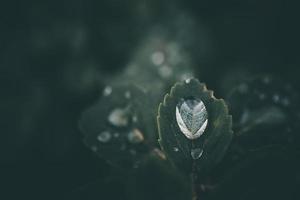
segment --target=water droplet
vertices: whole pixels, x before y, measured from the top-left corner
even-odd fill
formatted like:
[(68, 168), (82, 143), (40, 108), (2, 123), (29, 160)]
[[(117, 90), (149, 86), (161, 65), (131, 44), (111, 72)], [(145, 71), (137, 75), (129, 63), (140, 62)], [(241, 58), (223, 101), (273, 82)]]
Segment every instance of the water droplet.
[(192, 149), (191, 152), (191, 157), (196, 160), (197, 159), (198, 159), (202, 156), (203, 152), (203, 149), (199, 148), (194, 148), (196, 149)]
[(240, 84), (238, 88), (238, 91), (243, 94), (247, 93), (248, 91), (248, 85), (246, 84)]
[(116, 138), (118, 138), (120, 134), (116, 132), (117, 133), (115, 133), (112, 135)]
[(282, 105), (285, 106), (289, 106), (290, 104), (290, 102), (288, 98), (286, 97), (282, 99)]
[(184, 82), (188, 84), (193, 76), (194, 75), (190, 72), (184, 72), (180, 73), (180, 74), (178, 78), (180, 81), (186, 81)]
[(151, 56), (151, 60), (153, 63), (153, 64), (158, 66), (162, 64), (163, 64), (164, 60), (165, 60), (165, 56), (163, 52), (159, 51), (154, 52)]
[(199, 99), (196, 99), (192, 98), (187, 100), (181, 99), (180, 102), (177, 104), (176, 109), (176, 119), (179, 127), (182, 133), (189, 139), (196, 139), (200, 137), (204, 132), (207, 126), (208, 120), (208, 116), (206, 108), (203, 102)]
[(136, 123), (138, 121), (138, 117), (135, 115), (133, 115), (132, 120), (132, 121)]
[(165, 160), (166, 160), (166, 156), (160, 149), (156, 148), (154, 148), (151, 153), (154, 155), (159, 157), (160, 159)]
[(97, 146), (93, 145), (92, 147), (91, 145), (91, 149), (94, 153), (95, 152), (98, 150)]
[(131, 155), (135, 156), (137, 154), (136, 150), (132, 149), (129, 150), (129, 151)]
[(138, 129), (134, 129), (128, 133), (128, 139), (130, 142), (135, 144), (140, 143), (144, 140), (144, 137), (142, 133)]
[(126, 150), (126, 145), (124, 144), (122, 144), (120, 148), (121, 152), (122, 151)]
[(103, 91), (103, 96), (109, 96), (112, 92), (112, 87), (108, 86), (106, 86)]
[(174, 147), (173, 149), (176, 153), (177, 151), (178, 153), (179, 149), (178, 147)]
[(112, 125), (119, 126), (127, 126), (128, 124), (128, 118), (127, 111), (124, 109), (117, 108), (113, 110), (109, 115), (108, 120)]
[(265, 76), (263, 79), (263, 81), (265, 84), (269, 84), (271, 82), (271, 78), (269, 76)]
[(185, 81), (186, 84), (190, 83), (191, 79), (192, 78), (187, 78)]
[(170, 77), (172, 75), (172, 71), (171, 67), (170, 67), (166, 65), (163, 66), (158, 69), (158, 70), (161, 77), (166, 78)]
[(250, 114), (248, 109), (245, 109), (243, 112), (242, 117), (241, 115), (240, 123), (243, 124), (244, 124), (249, 120)]
[(277, 103), (279, 102), (280, 98), (281, 97), (277, 94), (274, 94), (273, 97), (272, 97), (274, 102)]
[(99, 140), (97, 141), (103, 142), (104, 142), (104, 143), (109, 141), (111, 138), (111, 134), (109, 132), (105, 131), (103, 132), (102, 132), (98, 135), (97, 139)]
[(134, 170), (135, 169), (139, 168), (140, 164), (139, 160), (138, 162), (137, 160), (133, 165)]
[(126, 97), (124, 98), (130, 99), (131, 98), (131, 94), (130, 91), (126, 91), (124, 95)]
[(266, 99), (266, 95), (262, 93), (260, 94), (259, 95), (259, 99), (262, 100)]

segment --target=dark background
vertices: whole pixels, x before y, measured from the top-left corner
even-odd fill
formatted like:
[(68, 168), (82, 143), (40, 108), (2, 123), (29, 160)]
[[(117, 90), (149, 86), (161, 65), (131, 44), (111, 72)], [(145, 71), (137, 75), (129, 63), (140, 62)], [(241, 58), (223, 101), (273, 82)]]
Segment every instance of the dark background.
[(81, 112), (95, 100), (102, 88), (101, 76), (110, 76), (120, 73), (129, 61), (133, 51), (152, 27), (162, 22), (167, 23), (172, 16), (181, 12), (187, 13), (194, 21), (204, 27), (210, 39), (209, 54), (198, 60), (197, 53), (201, 45), (196, 36), (192, 55), (195, 66), (204, 66), (200, 79), (221, 94), (221, 88), (218, 84), (222, 76), (229, 71), (242, 68), (251, 73), (270, 73), (289, 80), (295, 85), (299, 85), (299, 23), (300, 15), (298, 3), (291, 1), (234, 0), (190, 1), (133, 0), (125, 1), (109, 0), (93, 1), (77, 0), (69, 1), (64, 0), (54, 1), (0, 1), (0, 76), (1, 84), (0, 169), (1, 199), (55, 199), (62, 197), (89, 183), (107, 176), (111, 170), (105, 162), (94, 155), (83, 145), (77, 122)]

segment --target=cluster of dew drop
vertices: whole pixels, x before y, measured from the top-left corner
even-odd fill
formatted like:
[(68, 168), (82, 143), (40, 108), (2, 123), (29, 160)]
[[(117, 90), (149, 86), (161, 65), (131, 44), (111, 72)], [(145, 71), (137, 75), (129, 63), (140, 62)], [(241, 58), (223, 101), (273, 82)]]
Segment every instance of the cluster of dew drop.
[[(160, 77), (164, 79), (167, 79), (173, 76), (177, 79), (181, 81), (192, 77), (192, 72), (187, 69), (182, 68), (182, 66), (188, 66), (189, 66), (188, 61), (189, 60), (186, 55), (182, 52), (178, 43), (173, 41), (167, 42), (166, 41), (162, 44), (158, 45), (159, 47), (160, 48), (155, 48), (150, 55), (150, 61), (156, 68)], [(174, 70), (176, 67), (176, 71), (180, 70), (180, 73), (175, 73)], [(177, 67), (181, 66), (180, 68)]]
[(150, 55), (150, 59), (153, 64), (157, 67), (158, 73), (162, 78), (167, 78), (171, 76), (173, 72), (172, 68), (167, 64), (167, 58), (166, 52), (164, 52), (160, 50), (156, 51), (155, 51)]
[[(190, 97), (192, 98), (184, 99), (180, 99), (176, 107), (175, 113), (178, 126), (183, 135), (190, 140), (194, 140), (199, 138), (205, 132), (208, 122), (208, 114), (205, 106), (203, 101), (200, 99)], [(197, 147), (192, 149), (190, 153), (192, 158), (194, 159), (198, 159), (202, 156), (203, 152), (202, 148)], [(179, 148), (177, 147), (173, 147), (174, 152), (179, 152)], [(186, 85), (190, 83), (190, 78), (185, 81)]]
[[(244, 108), (239, 121), (240, 125), (244, 125), (248, 123), (253, 118), (252, 114), (257, 114), (262, 108), (261, 112), (262, 112), (259, 118), (255, 119), (255, 123), (272, 123), (274, 124), (283, 122), (286, 120), (287, 116), (285, 111), (291, 109), (292, 99), (291, 98), (292, 91), (292, 87), (288, 84), (278, 82), (270, 76), (263, 76), (255, 82), (259, 87), (253, 88), (252, 84), (244, 83), (240, 84), (237, 89), (238, 93), (243, 96), (243, 98), (249, 97), (254, 98), (254, 102), (258, 102), (259, 104), (267, 107), (258, 106), (257, 110), (249, 109), (248, 106)], [(288, 126), (287, 131), (290, 129)]]
[[(280, 106), (287, 107), (290, 105), (290, 98), (282, 94), (280, 94), (280, 91), (274, 91), (273, 93), (269, 94), (266, 92), (256, 90), (252, 91), (254, 92), (255, 97), (262, 101), (270, 100), (273, 103)], [(239, 93), (242, 94), (246, 95), (251, 92), (248, 84), (246, 83), (242, 83), (237, 88)], [(265, 76), (261, 78), (261, 83), (266, 86), (269, 86), (272, 82), (273, 81), (271, 77), (267, 76)], [(289, 89), (289, 85), (286, 85), (285, 88)]]
[[(144, 136), (142, 132), (137, 128), (133, 127), (128, 127), (131, 126), (130, 122), (136, 123), (138, 120), (138, 118), (136, 114), (131, 114), (131, 113), (128, 107), (124, 107), (126, 108), (116, 108), (112, 109), (108, 116), (107, 120), (109, 124), (118, 129), (120, 128), (124, 130), (123, 131), (118, 131), (112, 132), (107, 130), (100, 132), (97, 136), (97, 140), (101, 143), (107, 143), (118, 140), (120, 142), (121, 142), (120, 146), (120, 150), (123, 151), (127, 150), (127, 148), (126, 141), (133, 145), (139, 144), (143, 142), (144, 140)], [(106, 86), (103, 91), (103, 97), (107, 97), (111, 95), (114, 89), (110, 86)], [(136, 156), (138, 151), (133, 148), (129, 148), (128, 151), (132, 156)], [(129, 91), (125, 91), (124, 94), (124, 98), (129, 99), (131, 98), (131, 92)], [(96, 151), (98, 150), (97, 146), (92, 146), (92, 151)], [(128, 129), (130, 131), (126, 131), (126, 135), (122, 134), (122, 132)], [(124, 142), (124, 138), (126, 138), (126, 140)]]

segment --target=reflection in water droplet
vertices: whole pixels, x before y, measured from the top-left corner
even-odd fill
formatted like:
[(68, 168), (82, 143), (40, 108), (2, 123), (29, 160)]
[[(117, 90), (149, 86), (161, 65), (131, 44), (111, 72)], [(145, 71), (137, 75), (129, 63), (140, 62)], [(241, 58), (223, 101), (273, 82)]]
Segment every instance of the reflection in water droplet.
[(151, 60), (153, 63), (153, 64), (158, 66), (159, 65), (163, 64), (164, 60), (165, 60), (165, 56), (163, 52), (158, 51), (154, 52), (151, 56)]
[(109, 132), (105, 131), (103, 132), (102, 132), (98, 135), (97, 139), (99, 140), (97, 141), (104, 142), (104, 143), (110, 141), (111, 137), (111, 134)]
[(109, 96), (112, 92), (112, 87), (108, 86), (106, 86), (103, 91), (103, 96)]
[(127, 126), (128, 124), (128, 118), (127, 113), (125, 109), (124, 109), (117, 108), (113, 110), (109, 115), (108, 120), (112, 125), (117, 126)]
[(134, 144), (141, 143), (144, 139), (144, 137), (142, 133), (137, 129), (134, 129), (128, 133), (128, 138), (129, 142), (134, 143)]
[(176, 107), (176, 119), (179, 127), (182, 133), (189, 139), (196, 139), (200, 137), (204, 132), (207, 126), (208, 120), (208, 116), (206, 108), (203, 102), (199, 99), (196, 99), (193, 98), (189, 99), (185, 99), (187, 100), (181, 99), (179, 102)]
[(199, 148), (194, 148), (196, 149), (192, 149), (191, 152), (191, 157), (194, 159), (198, 159), (202, 156), (203, 152), (203, 149)]

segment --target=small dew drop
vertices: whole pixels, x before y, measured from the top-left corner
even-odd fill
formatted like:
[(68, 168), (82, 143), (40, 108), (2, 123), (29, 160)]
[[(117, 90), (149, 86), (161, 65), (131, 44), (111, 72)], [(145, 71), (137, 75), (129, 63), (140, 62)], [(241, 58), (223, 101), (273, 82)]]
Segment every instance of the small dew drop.
[(158, 70), (161, 77), (166, 78), (170, 77), (172, 75), (172, 71), (171, 67), (170, 67), (166, 65), (163, 66), (158, 69)]
[(109, 96), (112, 92), (112, 87), (110, 86), (106, 86), (103, 91), (103, 96)]
[(120, 134), (116, 132), (116, 133), (113, 134), (114, 137), (117, 138), (121, 135)]
[(278, 94), (274, 94), (272, 98), (275, 103), (278, 103), (280, 100), (280, 96)]
[(185, 80), (186, 85), (187, 84), (190, 83), (191, 79), (192, 78), (189, 78)]
[(91, 149), (93, 152), (97, 152), (98, 149), (97, 146), (93, 145), (92, 147), (91, 145)]
[(248, 92), (248, 85), (246, 84), (241, 84), (240, 86), (239, 84), (238, 91), (243, 94), (244, 94)]
[(124, 98), (130, 99), (131, 98), (131, 94), (130, 91), (126, 91), (124, 95), (126, 97)]
[(137, 144), (143, 142), (144, 138), (144, 137), (140, 130), (136, 129), (134, 129), (128, 133), (128, 138), (129, 142), (134, 143), (132, 144)]
[(151, 61), (152, 61), (154, 65), (158, 66), (162, 64), (163, 64), (164, 60), (165, 60), (165, 56), (163, 52), (159, 51), (154, 52), (151, 56)]
[(265, 100), (266, 99), (266, 95), (262, 93), (260, 94), (259, 95), (259, 99), (261, 100)]
[(129, 151), (131, 155), (135, 156), (137, 154), (136, 150), (132, 149), (129, 150)]
[(140, 164), (141, 163), (137, 161), (137, 163), (136, 161), (133, 165), (134, 170), (135, 169), (139, 168)]
[(103, 131), (105, 132), (101, 132), (97, 137), (98, 141), (105, 143), (106, 142), (110, 141), (111, 137), (111, 134), (107, 131)]
[(121, 152), (122, 151), (126, 150), (126, 145), (124, 144), (122, 144), (120, 148)]
[(179, 149), (178, 147), (174, 147), (173, 149), (176, 153), (177, 151), (178, 153)]
[(177, 123), (182, 133), (189, 139), (196, 139), (200, 137), (204, 132), (207, 126), (208, 122), (208, 114), (206, 108), (204, 104), (200, 99), (191, 98), (189, 99), (181, 99), (177, 105), (176, 108), (176, 117)]
[(271, 82), (271, 78), (269, 76), (265, 76), (263, 79), (263, 83), (268, 84)]
[(117, 109), (115, 109), (109, 114), (108, 119), (108, 120), (112, 125), (117, 126), (123, 127), (128, 125), (128, 117), (127, 113), (125, 109), (115, 108)]
[(138, 117), (135, 115), (133, 115), (132, 120), (135, 124), (138, 120)]
[(290, 102), (288, 98), (286, 97), (282, 99), (282, 105), (285, 106), (289, 106), (290, 104)]
[(198, 159), (202, 156), (203, 152), (203, 149), (199, 148), (194, 148), (196, 149), (192, 149), (191, 152), (191, 156), (194, 160)]
[(241, 117), (240, 122), (241, 124), (245, 124), (249, 119), (250, 118), (250, 114), (248, 109), (245, 109), (243, 112), (243, 113)]
[(166, 156), (162, 151), (157, 148), (154, 148), (152, 151), (152, 153), (153, 155), (158, 157), (163, 160), (166, 160)]
[(189, 83), (191, 81), (187, 79), (191, 79), (193, 76), (193, 74), (189, 72), (184, 72), (180, 74), (178, 78), (179, 78), (180, 81), (185, 81), (185, 83)]

